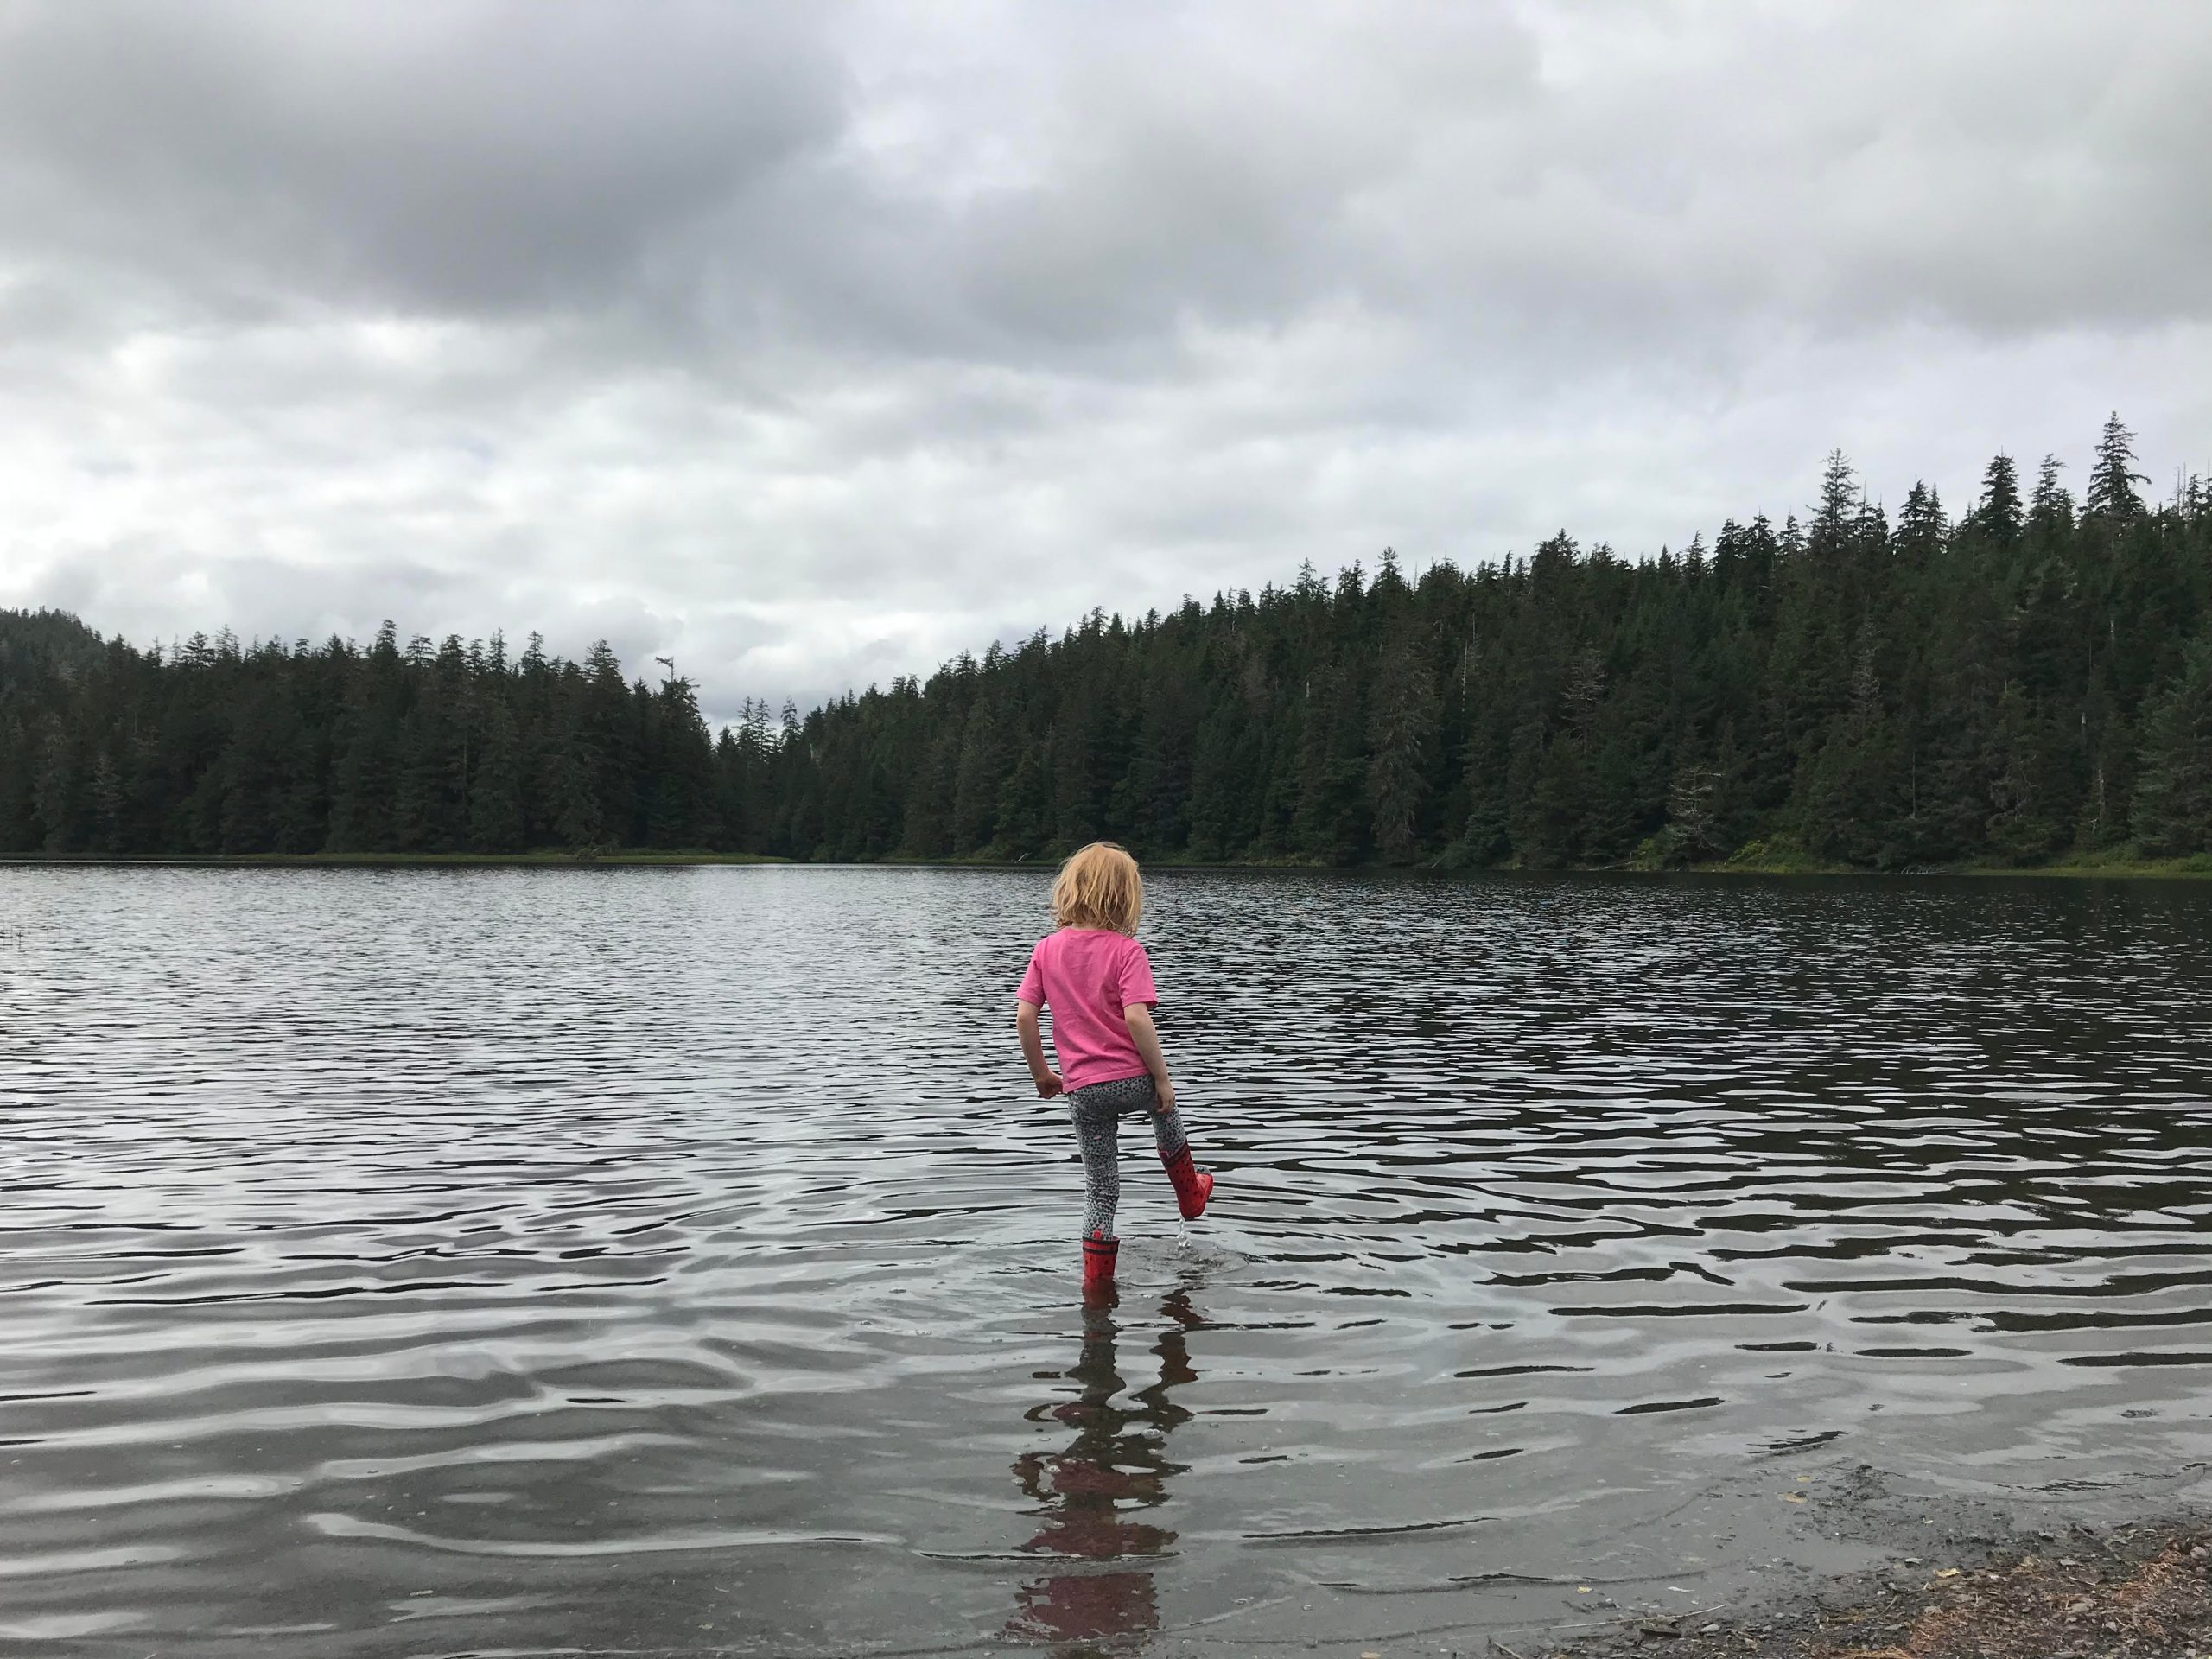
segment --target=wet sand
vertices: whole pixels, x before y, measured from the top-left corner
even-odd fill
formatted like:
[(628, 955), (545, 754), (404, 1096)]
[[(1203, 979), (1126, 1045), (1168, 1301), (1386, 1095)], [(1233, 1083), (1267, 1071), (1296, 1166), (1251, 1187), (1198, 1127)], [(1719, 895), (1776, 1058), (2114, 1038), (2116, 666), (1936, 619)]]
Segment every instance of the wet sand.
[(2196, 1658), (2212, 1651), (2212, 1531), (2203, 1520), (2167, 1520), (2102, 1534), (2082, 1530), (2000, 1548), (1949, 1550), (1953, 1564), (1931, 1567), (1926, 1560), (1840, 1579), (1816, 1595), (1694, 1624), (1678, 1619), (1630, 1618), (1590, 1635), (1519, 1647), (1493, 1638), (1491, 1651), (1523, 1659), (1602, 1659), (1622, 1653), (1663, 1651), (1683, 1659), (2022, 1659)]
[[(1630, 1596), (1600, 1618), (1530, 1623), (1523, 1628), (1458, 1631), (1370, 1647), (1363, 1652), (1504, 1656), (1504, 1659), (1618, 1659), (1620, 1655), (1665, 1653), (1675, 1659), (2212, 1659), (2212, 1511), (2161, 1500), (2149, 1482), (2093, 1497), (2084, 1514), (2077, 1494), (2050, 1492), (2008, 1504), (1910, 1494), (1873, 1469), (1863, 1467), (1801, 1498), (1806, 1522), (1766, 1565), (1692, 1611), (1638, 1605)], [(1851, 1571), (1821, 1567), (1871, 1548), (1880, 1559)]]
[[(2058, 1484), (1997, 1500), (1934, 1493), (1923, 1483), (1862, 1465), (1785, 1481), (1793, 1491), (1711, 1489), (1686, 1496), (1686, 1507), (1710, 1529), (1714, 1557), (1682, 1557), (1673, 1572), (1633, 1572), (1624, 1554), (1598, 1554), (1553, 1573), (1466, 1571), (1450, 1581), (1459, 1591), (1486, 1582), (1483, 1605), (1365, 1586), (1376, 1607), (1357, 1640), (1318, 1633), (1325, 1595), (1339, 1612), (1351, 1584), (1321, 1586), (1231, 1626), (1164, 1628), (1144, 1653), (1181, 1659), (1313, 1652), (1374, 1659), (1612, 1659), (1660, 1654), (1673, 1659), (2212, 1659), (2212, 1516), (2184, 1471), (2120, 1482)], [(1108, 1643), (1082, 1655), (1136, 1652)]]

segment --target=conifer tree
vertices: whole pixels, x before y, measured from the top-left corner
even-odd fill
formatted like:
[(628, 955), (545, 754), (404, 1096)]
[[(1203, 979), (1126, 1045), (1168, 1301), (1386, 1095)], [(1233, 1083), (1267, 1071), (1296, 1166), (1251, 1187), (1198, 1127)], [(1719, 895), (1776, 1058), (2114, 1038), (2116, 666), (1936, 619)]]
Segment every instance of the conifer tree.
[(1998, 546), (2009, 548), (2021, 534), (2023, 510), (2015, 463), (2011, 456), (2001, 454), (1993, 458), (1985, 470), (1981, 496), (1974, 515), (1977, 524)]
[(1431, 789), (1426, 764), (1439, 719), (1439, 700), (1423, 632), (1408, 599), (1398, 601), (1401, 608), (1388, 620), (1376, 670), (1370, 713), (1368, 789), (1373, 842), (1386, 860), (1405, 862), (1417, 851), (1421, 810)]
[(483, 726), (482, 741), (471, 781), (467, 804), (468, 843), (473, 850), (489, 853), (512, 852), (521, 846), (524, 832), (523, 803), (521, 747), (513, 718), (504, 698), (489, 701)]
[(2071, 535), (2074, 528), (2074, 502), (2057, 477), (2064, 464), (2055, 456), (2047, 454), (2040, 465), (2029, 519), (2030, 531), (2044, 546), (2053, 545)]
[(2194, 643), (2173, 683), (2149, 706), (2142, 725), (2140, 767), (2137, 775), (2131, 815), (2135, 834), (2145, 852), (2164, 858), (2212, 850), (2212, 635)]
[(2090, 515), (2108, 520), (2125, 521), (2140, 515), (2145, 508), (2134, 488), (2136, 482), (2149, 482), (2148, 478), (2134, 471), (2133, 436), (2114, 412), (2106, 423), (2097, 446), (2097, 460), (2090, 474), (2085, 505)]

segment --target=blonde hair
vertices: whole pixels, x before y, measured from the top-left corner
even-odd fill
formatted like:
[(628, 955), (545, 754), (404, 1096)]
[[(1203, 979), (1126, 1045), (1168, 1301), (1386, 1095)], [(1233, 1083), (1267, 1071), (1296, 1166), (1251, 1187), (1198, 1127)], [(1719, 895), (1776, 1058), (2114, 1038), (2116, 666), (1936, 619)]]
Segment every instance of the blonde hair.
[(1063, 862), (1052, 888), (1052, 911), (1058, 925), (1076, 928), (1099, 928), (1127, 934), (1134, 933), (1143, 909), (1143, 883), (1135, 861), (1122, 846), (1108, 842), (1096, 842), (1079, 849)]

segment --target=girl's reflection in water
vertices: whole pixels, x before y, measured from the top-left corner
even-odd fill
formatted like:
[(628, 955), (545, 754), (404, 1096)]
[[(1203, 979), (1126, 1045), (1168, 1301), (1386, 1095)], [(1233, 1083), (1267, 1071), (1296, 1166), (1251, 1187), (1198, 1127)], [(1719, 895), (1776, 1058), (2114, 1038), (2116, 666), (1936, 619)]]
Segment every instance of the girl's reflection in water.
[[(1077, 1395), (1042, 1403), (1026, 1414), (1032, 1422), (1064, 1424), (1076, 1432), (1064, 1451), (1025, 1452), (1013, 1469), (1041, 1525), (1023, 1549), (1067, 1564), (1067, 1569), (1024, 1584), (1006, 1634), (1030, 1641), (1091, 1641), (1154, 1630), (1159, 1624), (1153, 1564), (1171, 1552), (1177, 1534), (1138, 1518), (1166, 1500), (1168, 1477), (1185, 1471), (1165, 1454), (1167, 1433), (1192, 1414), (1170, 1402), (1169, 1389), (1196, 1378), (1187, 1353), (1186, 1333), (1204, 1325), (1180, 1288), (1166, 1296), (1160, 1309), (1168, 1325), (1152, 1349), (1160, 1360), (1159, 1381), (1126, 1397), (1116, 1363), (1117, 1324), (1110, 1308), (1086, 1308), (1081, 1351), (1075, 1368), (1064, 1375), (1078, 1385)], [(1103, 1563), (1143, 1563), (1115, 1568)]]

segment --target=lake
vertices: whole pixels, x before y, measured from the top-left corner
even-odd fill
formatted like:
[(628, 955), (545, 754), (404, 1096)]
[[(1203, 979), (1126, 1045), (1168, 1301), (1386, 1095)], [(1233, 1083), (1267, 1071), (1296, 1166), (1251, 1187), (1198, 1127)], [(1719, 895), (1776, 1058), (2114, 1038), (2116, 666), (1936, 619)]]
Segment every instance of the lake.
[(2212, 887), (2150, 883), (1159, 873), (1144, 922), (1187, 1127), (1219, 1190), (1185, 1246), (1147, 1135), (1126, 1133), (1120, 1305), (1086, 1315), (1077, 1294), (1080, 1173), (1062, 1106), (1034, 1100), (1012, 1034), (1012, 989), (1046, 912), (1048, 872), (782, 868), (310, 870), (0, 868), (0, 1640), (92, 1656), (963, 1652), (1020, 1643), (1230, 1654), (1346, 1640), (1435, 1653), (1463, 1630), (1718, 1602), (1774, 1560), (1813, 1567), (1856, 1548), (1833, 1522), (1852, 1484), (1878, 1478), (1895, 1499), (2097, 1507), (2202, 1498), (2212, 1447), (2212, 1236), (2203, 1133), (2212, 1058)]

